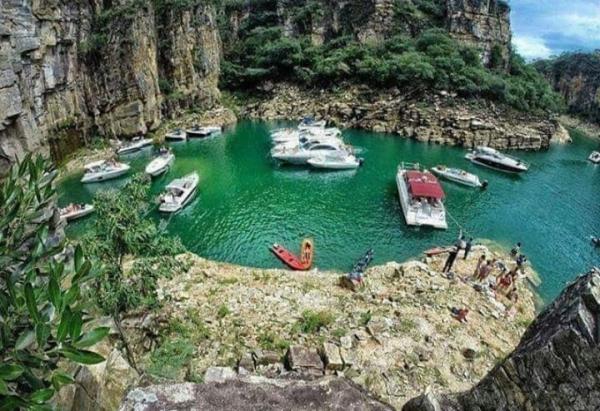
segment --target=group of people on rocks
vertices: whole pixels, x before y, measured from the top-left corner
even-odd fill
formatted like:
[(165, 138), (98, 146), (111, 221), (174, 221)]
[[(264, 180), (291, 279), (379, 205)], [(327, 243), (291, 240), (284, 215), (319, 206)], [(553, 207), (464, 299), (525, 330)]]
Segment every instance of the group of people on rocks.
[[(475, 288), (481, 290), (487, 287), (489, 290), (493, 291), (495, 296), (503, 295), (510, 301), (514, 303), (518, 302), (518, 285), (517, 285), (519, 273), (524, 274), (524, 265), (527, 261), (527, 257), (521, 253), (521, 243), (517, 243), (511, 250), (510, 254), (515, 264), (509, 269), (505, 263), (495, 258), (489, 258), (484, 254), (479, 257), (473, 273), (472, 278), (476, 283)], [(448, 255), (443, 268), (443, 273), (450, 275), (453, 266), (461, 250), (464, 250), (464, 258), (466, 260), (472, 248), (473, 242), (472, 238), (466, 240), (461, 230), (456, 242), (449, 251)], [(452, 310), (452, 314), (459, 322), (466, 322), (466, 318), (469, 310), (465, 308), (461, 309), (456, 308)]]

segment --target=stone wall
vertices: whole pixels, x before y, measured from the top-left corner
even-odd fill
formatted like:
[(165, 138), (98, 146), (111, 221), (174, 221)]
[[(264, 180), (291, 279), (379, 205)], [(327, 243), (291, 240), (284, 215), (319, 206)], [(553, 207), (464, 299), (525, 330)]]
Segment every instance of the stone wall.
[(566, 410), (579, 411), (600, 409), (600, 271), (594, 270), (569, 285), (556, 300), (542, 312), (525, 333), (515, 351), (496, 367), (473, 389), (459, 394), (438, 396), (430, 392), (409, 402), (403, 409), (407, 411), (444, 410), (452, 411), (501, 409), (506, 410)]
[(539, 150), (548, 148), (551, 141), (565, 134), (565, 130), (556, 120), (530, 115), (484, 101), (471, 102), (445, 92), (425, 97), (414, 98), (398, 89), (375, 92), (367, 88), (347, 87), (338, 92), (324, 91), (305, 91), (293, 86), (279, 85), (259, 102), (247, 104), (241, 114), (251, 118), (294, 120), (310, 115), (325, 119), (342, 128), (358, 128), (380, 132), (392, 133), (425, 142), (471, 147), (482, 145), (503, 149)]
[[(210, 106), (220, 97), (217, 87), (221, 46), (213, 6), (201, 4), (163, 13), (154, 9), (153, 2), (135, 2), (131, 0), (81, 2), (74, 0), (5, 0), (0, 11), (0, 171), (15, 157), (31, 151), (49, 152), (49, 144), (60, 144), (67, 130), (77, 130), (77, 139), (84, 140), (90, 133), (112, 137), (131, 136), (157, 129), (166, 113), (171, 115), (190, 105)], [(161, 76), (174, 86), (168, 92), (160, 90)]]

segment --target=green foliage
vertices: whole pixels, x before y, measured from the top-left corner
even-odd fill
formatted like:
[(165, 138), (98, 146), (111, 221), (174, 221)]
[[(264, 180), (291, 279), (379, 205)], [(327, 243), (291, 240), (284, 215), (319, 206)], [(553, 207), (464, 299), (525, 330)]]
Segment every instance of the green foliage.
[(225, 317), (230, 314), (231, 311), (230, 310), (227, 306), (223, 304), (224, 305), (219, 306), (217, 313), (217, 317), (220, 319), (224, 318)]
[[(489, 68), (482, 65), (479, 50), (460, 43), (450, 37), (446, 30), (438, 28), (444, 12), (438, 0), (413, 0), (412, 2), (398, 1), (395, 6), (396, 25), (390, 38), (380, 44), (361, 44), (352, 36), (341, 36), (328, 40), (322, 45), (314, 45), (310, 38), (310, 30), (301, 29), (314, 18), (318, 18), (311, 2), (299, 2), (288, 9), (299, 35), (292, 37), (283, 34), (277, 18), (271, 14), (275, 9), (271, 1), (263, 1), (259, 6), (253, 5), (252, 11), (239, 29), (238, 38), (227, 42), (221, 77), (222, 88), (232, 90), (251, 89), (266, 81), (291, 81), (310, 87), (329, 87), (344, 82), (360, 83), (379, 88), (400, 87), (410, 90), (443, 90), (454, 91), (463, 97), (481, 97), (507, 104), (524, 111), (560, 111), (562, 107), (561, 99), (539, 74), (514, 54), (508, 62), (499, 44), (492, 48)], [(512, 66), (513, 70), (506, 72), (507, 66)], [(364, 10), (356, 12), (359, 16)]]
[(180, 377), (185, 377), (185, 375), (182, 376), (182, 370), (188, 367), (189, 363), (195, 353), (195, 347), (189, 341), (181, 339), (167, 340), (159, 347), (151, 353), (150, 363), (146, 370), (150, 374), (167, 379), (176, 380)]
[(59, 362), (70, 361), (85, 364), (94, 364), (104, 360), (101, 356), (87, 349), (108, 335), (108, 328), (98, 328), (84, 332), (84, 323), (90, 319), (80, 292), (92, 277), (90, 261), (85, 258), (81, 248), (76, 246), (73, 261), (65, 259), (66, 244), (58, 238), (54, 232), (53, 212), (56, 193), (53, 184), (56, 174), (45, 160), (40, 157), (33, 159), (28, 155), (24, 160), (12, 167), (8, 175), (0, 184), (0, 402), (2, 409), (33, 408), (42, 408), (62, 386), (73, 382), (73, 376), (59, 369)]
[[(140, 173), (131, 179), (122, 190), (112, 190), (100, 192), (96, 197), (94, 203), (97, 216), (93, 230), (87, 235), (83, 242), (97, 266), (98, 275), (93, 296), (106, 314), (113, 314), (140, 307), (154, 308), (157, 304), (156, 291), (158, 279), (187, 269), (186, 263), (174, 257), (185, 251), (179, 240), (165, 236), (147, 216), (149, 205), (147, 198), (149, 179)], [(126, 256), (132, 257), (133, 262), (129, 270), (124, 270), (123, 265)]]
[(258, 342), (261, 348), (273, 351), (277, 350), (282, 351), (286, 351), (290, 346), (290, 342), (279, 338), (279, 337), (272, 332), (265, 332), (260, 334), (258, 338)]
[(327, 311), (319, 311), (307, 310), (302, 313), (302, 317), (298, 322), (296, 326), (297, 330), (304, 333), (314, 333), (319, 332), (321, 328), (326, 327), (333, 323), (335, 320), (333, 314)]

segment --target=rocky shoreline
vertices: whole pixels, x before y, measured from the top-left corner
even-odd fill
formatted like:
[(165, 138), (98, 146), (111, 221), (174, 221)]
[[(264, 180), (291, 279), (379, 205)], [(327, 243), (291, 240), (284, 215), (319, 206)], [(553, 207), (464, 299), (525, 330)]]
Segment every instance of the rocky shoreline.
[(535, 116), (497, 105), (485, 100), (476, 101), (462, 99), (453, 94), (443, 91), (431, 96), (410, 96), (397, 89), (378, 91), (356, 86), (340, 87), (338, 91), (304, 90), (292, 85), (265, 85), (264, 97), (244, 104), (239, 117), (264, 120), (287, 119), (298, 119), (305, 116), (314, 116), (325, 119), (340, 128), (356, 128), (399, 135), (424, 142), (469, 147), (484, 145), (500, 149), (539, 150), (549, 148), (551, 141), (568, 141), (568, 132), (556, 119), (549, 116)]
[[(192, 254), (180, 257), (190, 260), (191, 268), (186, 274), (160, 281), (158, 292), (163, 302), (162, 308), (152, 313), (131, 313), (123, 323), (129, 341), (137, 353), (137, 362), (150, 371), (144, 382), (169, 383), (210, 379), (215, 367), (232, 369), (225, 374), (255, 375), (275, 379), (301, 374), (312, 378), (330, 375), (348, 379), (384, 402), (399, 408), (429, 385), (443, 392), (466, 390), (472, 387), (517, 345), (520, 337), (535, 315), (535, 295), (526, 287), (521, 285), (517, 304), (478, 290), (471, 278), (477, 259), (482, 253), (508, 262), (509, 257), (477, 245), (468, 260), (458, 259), (451, 279), (440, 273), (446, 256), (441, 256), (403, 263), (391, 263), (368, 270), (365, 286), (354, 292), (338, 285), (340, 274), (315, 270), (301, 274), (283, 270), (262, 270), (209, 261)], [(86, 401), (100, 401), (104, 404), (113, 404), (132, 388), (141, 384), (140, 376), (123, 363), (123, 357), (106, 342), (98, 348), (110, 361), (91, 367), (85, 367), (77, 374), (87, 391), (74, 387), (60, 398), (64, 409), (86, 409)], [(186, 361), (174, 366), (178, 360), (156, 357), (174, 347), (190, 350)], [(452, 317), (452, 308), (470, 309), (466, 324)], [(114, 375), (122, 376), (121, 381), (115, 381)]]

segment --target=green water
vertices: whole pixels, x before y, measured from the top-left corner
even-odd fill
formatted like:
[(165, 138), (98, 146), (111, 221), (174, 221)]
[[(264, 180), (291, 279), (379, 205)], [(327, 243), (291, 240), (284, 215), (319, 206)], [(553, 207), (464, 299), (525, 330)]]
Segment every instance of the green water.
[[(244, 122), (218, 138), (172, 143), (177, 158), (173, 169), (152, 184), (152, 195), (157, 195), (170, 180), (196, 170), (202, 176), (199, 194), (187, 208), (168, 220), (167, 231), (180, 237), (189, 249), (207, 258), (258, 267), (282, 267), (268, 251), (267, 246), (278, 241), (296, 252), (304, 236), (314, 237), (316, 247), (316, 266), (322, 269), (347, 270), (366, 249), (374, 247), (375, 262), (402, 261), (430, 247), (450, 243), (456, 236), (459, 228), (449, 217), (450, 229), (446, 232), (423, 228), (410, 228), (405, 225), (397, 196), (395, 173), (400, 161), (417, 161), (429, 167), (441, 163), (472, 171), (490, 182), (490, 188), (484, 192), (444, 182), (447, 211), (475, 238), (492, 239), (506, 248), (521, 240), (524, 252), (544, 280), (539, 292), (546, 300), (555, 296), (568, 281), (594, 264), (600, 264), (600, 251), (590, 246), (589, 235), (600, 234), (600, 168), (586, 161), (590, 151), (597, 146), (596, 142), (576, 135), (574, 144), (554, 147), (548, 152), (518, 154), (532, 165), (530, 171), (522, 176), (512, 176), (475, 166), (463, 159), (464, 149), (425, 144), (392, 136), (352, 130), (343, 132), (346, 141), (361, 149), (366, 164), (356, 172), (320, 172), (276, 165), (269, 157), (269, 130), (283, 123)], [(122, 186), (127, 178), (100, 184), (80, 185), (80, 173), (66, 177), (60, 184), (60, 202), (90, 201), (97, 190)], [(141, 172), (151, 157), (150, 149), (122, 158), (136, 170)], [(93, 217), (69, 227), (70, 234), (76, 235), (92, 226)]]

